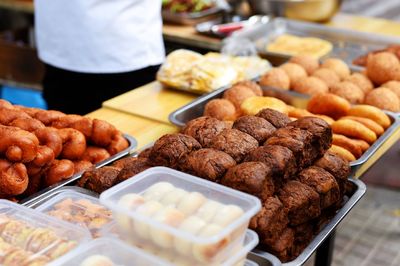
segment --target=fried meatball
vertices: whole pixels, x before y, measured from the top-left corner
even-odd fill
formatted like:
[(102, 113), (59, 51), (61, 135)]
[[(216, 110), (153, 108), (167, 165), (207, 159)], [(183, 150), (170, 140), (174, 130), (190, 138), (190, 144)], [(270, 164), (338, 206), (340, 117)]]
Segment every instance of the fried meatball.
[(272, 170), (263, 163), (261, 162), (244, 162), (233, 167), (228, 170), (225, 176), (221, 179), (221, 184), (252, 195), (256, 196), (262, 200), (263, 202), (274, 195), (275, 191), (274, 181), (272, 175)]
[(247, 154), (258, 147), (258, 141), (248, 134), (236, 129), (225, 129), (218, 135), (212, 139), (210, 147), (227, 153), (238, 163), (242, 161)]
[(155, 166), (164, 166), (179, 169), (179, 164), (181, 157), (193, 151), (197, 150), (201, 148), (201, 146), (197, 140), (189, 136), (182, 134), (178, 133), (176, 134), (169, 134), (165, 135), (156, 141), (150, 153), (149, 158), (151, 164)]
[(204, 110), (204, 116), (207, 116), (215, 118), (219, 120), (226, 121), (232, 121), (236, 119), (237, 115), (236, 109), (232, 102), (228, 100), (224, 99), (213, 99), (206, 104)]
[(382, 87), (380, 87), (369, 92), (365, 98), (365, 102), (363, 103), (367, 104), (386, 110), (394, 112), (399, 112), (400, 110), (400, 101), (396, 94), (389, 89)]
[(327, 68), (333, 70), (339, 77), (342, 80), (346, 78), (350, 75), (350, 69), (346, 63), (340, 59), (336, 58), (331, 58), (327, 59), (322, 63), (321, 68)]
[(330, 92), (343, 98), (344, 98), (353, 104), (358, 104), (363, 102), (365, 96), (363, 91), (356, 85), (352, 83), (347, 81), (343, 81), (334, 85), (330, 88)]
[(187, 155), (183, 158), (182, 167), (183, 171), (208, 180), (215, 182), (220, 182), (220, 180), (224, 175), (228, 169), (235, 166), (236, 164), (235, 160), (228, 154), (224, 152), (217, 150), (208, 148), (204, 148), (193, 152)]
[(296, 159), (297, 165), (300, 169), (308, 166), (312, 164), (315, 159), (319, 156), (318, 147), (314, 147), (312, 144), (313, 138), (312, 134), (306, 130), (294, 127), (288, 127), (283, 128), (279, 129), (264, 143), (267, 145), (277, 145), (286, 147), (290, 149), (293, 153)]
[(320, 79), (316, 77), (310, 76), (312, 77), (307, 77), (298, 79), (298, 81), (294, 84), (293, 85), (292, 89), (297, 92), (306, 94), (313, 95), (320, 93), (325, 93), (329, 91), (329, 89), (327, 85)]
[(321, 80), (330, 88), (337, 83), (341, 82), (340, 81), (340, 79), (338, 75), (333, 70), (326, 68), (320, 68), (313, 73), (312, 76), (320, 79)]
[(264, 143), (271, 135), (276, 129), (273, 125), (266, 120), (260, 117), (252, 116), (243, 116), (236, 120), (233, 125), (233, 128), (241, 131), (250, 135), (256, 139), (260, 144)]
[(273, 245), (273, 243), (277, 241), (281, 234), (287, 226), (289, 221), (288, 220), (287, 210), (284, 207), (282, 203), (276, 196), (267, 198), (263, 203), (262, 207), (259, 213), (251, 219), (249, 227), (258, 233), (260, 237), (260, 242), (269, 245)]
[(286, 63), (283, 65), (279, 67), (284, 70), (288, 76), (289, 77), (291, 86), (301, 78), (307, 77), (307, 74), (304, 68), (301, 66), (297, 64), (293, 63)]
[(182, 133), (190, 136), (197, 140), (203, 147), (208, 147), (212, 139), (224, 130), (230, 128), (228, 124), (215, 118), (209, 117), (199, 117), (188, 122), (184, 128), (182, 129)]
[(305, 169), (299, 173), (298, 177), (299, 181), (313, 188), (319, 194), (320, 198), (320, 203), (321, 209), (325, 209), (337, 203), (340, 199), (340, 190), (337, 182), (335, 178), (328, 172), (322, 168), (316, 166), (312, 166), (306, 169)]
[(277, 187), (281, 185), (283, 181), (288, 179), (294, 175), (297, 171), (296, 159), (292, 151), (286, 147), (275, 145), (267, 145), (258, 148), (252, 151), (246, 156), (245, 161), (256, 161), (261, 162), (265, 164), (272, 170), (272, 174), (275, 180), (275, 183)]
[(272, 69), (262, 76), (259, 82), (261, 86), (266, 86), (283, 89), (285, 90), (289, 90), (290, 86), (290, 79), (289, 77), (283, 69), (277, 68), (272, 68)]
[(248, 81), (242, 81), (235, 84), (234, 86), (242, 86), (250, 88), (254, 93), (257, 96), (262, 96), (263, 94), (263, 92), (260, 86), (255, 82), (247, 80)]
[(121, 170), (117, 177), (116, 183), (120, 183), (150, 168), (151, 166), (147, 158), (133, 158), (129, 163), (125, 164), (124, 168)]
[(322, 155), (328, 150), (332, 143), (332, 130), (328, 123), (322, 119), (317, 117), (304, 117), (290, 123), (288, 126), (291, 126), (306, 130), (312, 134), (313, 138), (312, 145), (318, 148), (319, 152), (319, 155)]
[(291, 225), (295, 226), (306, 222), (319, 216), (321, 212), (320, 203), (320, 198), (318, 193), (312, 188), (298, 181), (290, 181), (285, 184), (278, 193), (278, 197), (282, 202), (285, 207), (288, 211), (289, 221)]
[(280, 128), (284, 127), (291, 122), (290, 118), (285, 114), (275, 110), (273, 109), (267, 108), (262, 110), (255, 115), (258, 117), (260, 117), (266, 120), (270, 123), (276, 128)]
[(354, 73), (347, 78), (343, 80), (346, 81), (347, 81), (352, 83), (358, 86), (364, 93), (365, 94), (372, 90), (374, 87), (371, 81), (364, 75), (360, 73)]
[(311, 241), (314, 235), (314, 224), (311, 222), (307, 222), (293, 227), (295, 236), (295, 249), (293, 252), (295, 257), (297, 257)]
[(380, 87), (384, 87), (389, 89), (396, 94), (399, 99), (400, 99), (400, 81), (390, 81), (385, 83)]
[(291, 261), (294, 257), (293, 258), (294, 238), (294, 231), (292, 228), (288, 227), (282, 233), (279, 237), (276, 242), (267, 247), (267, 250), (278, 257), (279, 258), (281, 262), (286, 262)]
[(256, 95), (253, 91), (253, 90), (245, 86), (234, 86), (224, 92), (223, 97), (225, 99), (230, 101), (235, 106), (236, 110), (240, 110), (240, 107), (243, 102), (244, 101), (248, 98), (256, 96)]
[(82, 177), (78, 180), (78, 186), (85, 188), (100, 194), (104, 191), (112, 187), (116, 183), (117, 179), (120, 169), (112, 166), (104, 166), (104, 167), (96, 169), (89, 170), (83, 173)]
[(373, 54), (368, 57), (367, 64), (367, 75), (370, 80), (377, 85), (380, 85), (392, 80), (398, 80), (399, 76), (400, 67), (400, 63), (398, 58), (394, 54), (387, 52), (380, 52), (382, 53)]
[(317, 59), (312, 56), (308, 55), (296, 55), (298, 56), (293, 56), (289, 61), (289, 62), (297, 64), (303, 67), (306, 71), (308, 75), (310, 75), (314, 73), (319, 67), (319, 64), (318, 59)]

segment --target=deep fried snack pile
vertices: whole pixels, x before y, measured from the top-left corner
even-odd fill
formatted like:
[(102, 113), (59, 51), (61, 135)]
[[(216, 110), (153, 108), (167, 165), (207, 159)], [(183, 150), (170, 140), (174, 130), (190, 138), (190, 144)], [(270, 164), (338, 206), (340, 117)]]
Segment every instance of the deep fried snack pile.
[(13, 105), (4, 100), (0, 100), (0, 198), (12, 198), (19, 195), (28, 196), (38, 191), (42, 188), (52, 185), (69, 178), (76, 173), (80, 172), (128, 147), (128, 142), (114, 126), (102, 120), (88, 118), (76, 115), (69, 115), (56, 111), (50, 111)]

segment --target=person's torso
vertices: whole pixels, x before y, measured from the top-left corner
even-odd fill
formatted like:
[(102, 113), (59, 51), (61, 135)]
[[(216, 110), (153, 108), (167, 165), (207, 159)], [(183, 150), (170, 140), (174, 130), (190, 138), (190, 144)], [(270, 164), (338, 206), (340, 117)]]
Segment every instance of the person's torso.
[(161, 1), (155, 0), (35, 0), (35, 21), (37, 41), (40, 58), (47, 63), (63, 69), (80, 72), (97, 73), (114, 73), (130, 71), (161, 63), (164, 58), (164, 50), (162, 38)]

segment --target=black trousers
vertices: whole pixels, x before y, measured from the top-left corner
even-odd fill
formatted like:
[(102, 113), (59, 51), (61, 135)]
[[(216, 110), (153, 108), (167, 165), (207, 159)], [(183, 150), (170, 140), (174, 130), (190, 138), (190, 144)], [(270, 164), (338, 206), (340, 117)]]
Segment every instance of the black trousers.
[(66, 113), (83, 115), (100, 108), (102, 102), (155, 80), (155, 76), (159, 66), (152, 66), (142, 69), (130, 72), (111, 74), (91, 74), (68, 71), (45, 64), (45, 75), (43, 81), (43, 96), (47, 103), (49, 109), (58, 110)]

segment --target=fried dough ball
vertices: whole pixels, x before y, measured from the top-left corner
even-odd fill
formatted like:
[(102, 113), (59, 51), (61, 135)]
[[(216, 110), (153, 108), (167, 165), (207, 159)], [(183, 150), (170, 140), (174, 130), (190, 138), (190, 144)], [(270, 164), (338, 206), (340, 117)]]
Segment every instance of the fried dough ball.
[(362, 103), (364, 99), (365, 96), (363, 91), (356, 85), (350, 82), (345, 81), (333, 85), (330, 90), (330, 92), (346, 99), (351, 103), (353, 104)]
[(290, 86), (290, 79), (286, 72), (282, 69), (278, 68), (272, 68), (272, 69), (262, 76), (260, 80), (260, 85), (263, 86), (268, 86), (282, 89), (287, 90), (289, 90)]
[(244, 116), (237, 119), (234, 123), (233, 128), (237, 129), (250, 135), (256, 139), (260, 144), (265, 142), (267, 138), (269, 138), (271, 135), (276, 129), (273, 125), (264, 119), (260, 117), (252, 116)]
[(292, 87), (294, 91), (301, 93), (313, 95), (320, 93), (325, 93), (329, 92), (329, 89), (327, 85), (320, 79), (312, 76), (310, 77), (300, 78)]
[(297, 64), (293, 63), (286, 63), (283, 65), (279, 67), (284, 70), (288, 76), (290, 81), (291, 87), (298, 79), (302, 78), (307, 77), (307, 74), (304, 68), (301, 66)]
[(287, 114), (288, 112), (286, 103), (276, 98), (272, 97), (266, 97), (254, 96), (256, 97), (251, 97), (247, 99), (242, 103), (241, 108), (244, 114), (249, 115), (255, 115), (261, 111), (262, 110), (267, 108), (276, 110), (282, 113), (283, 113)]
[(390, 81), (385, 83), (380, 87), (384, 87), (389, 89), (397, 95), (400, 100), (400, 81)]
[(261, 87), (255, 82), (247, 80), (248, 81), (242, 81), (235, 84), (234, 86), (243, 86), (249, 88), (254, 92), (256, 96), (262, 96), (263, 94)]
[(371, 130), (367, 127), (360, 123), (349, 119), (341, 119), (339, 120), (334, 122), (331, 127), (334, 133), (344, 135), (348, 137), (360, 139), (364, 140), (371, 144), (375, 142), (377, 138), (377, 135)]
[(226, 121), (231, 121), (235, 120), (237, 116), (236, 109), (232, 102), (228, 100), (224, 99), (213, 99), (206, 104), (204, 111), (204, 116), (207, 116), (215, 118), (219, 120)]
[(367, 75), (371, 81), (375, 83), (376, 85), (380, 85), (392, 80), (398, 80), (400, 77), (400, 63), (398, 58), (394, 54), (387, 52), (380, 52), (382, 53), (372, 54), (368, 57), (367, 64)]
[(391, 121), (390, 119), (383, 111), (376, 107), (369, 105), (358, 105), (351, 107), (352, 108), (348, 111), (348, 115), (352, 116), (363, 117), (368, 118), (376, 122), (386, 129), (387, 128), (391, 125)]
[(314, 77), (316, 77), (325, 82), (328, 87), (330, 88), (335, 84), (340, 82), (340, 79), (336, 72), (328, 68), (319, 68), (321, 69), (317, 69), (312, 75)]
[(349, 151), (346, 149), (336, 145), (332, 145), (328, 152), (330, 152), (339, 156), (349, 162), (354, 161), (356, 160), (355, 156)]
[(341, 97), (331, 93), (324, 94), (319, 94), (312, 97), (308, 103), (307, 110), (312, 113), (317, 114), (326, 115), (335, 119), (337, 119), (343, 116), (347, 115), (347, 114), (351, 107), (350, 103), (345, 99)]
[(308, 75), (310, 75), (314, 73), (319, 67), (319, 64), (318, 59), (317, 59), (312, 56), (308, 55), (296, 55), (298, 56), (293, 56), (289, 61), (289, 62), (297, 64), (303, 67), (306, 71)]
[(354, 73), (352, 74), (344, 80), (352, 83), (358, 86), (365, 94), (372, 90), (374, 87), (371, 81), (364, 75), (360, 73)]
[(389, 89), (382, 87), (373, 90), (366, 95), (365, 102), (363, 103), (367, 104), (386, 110), (394, 112), (399, 112), (400, 110), (400, 101), (396, 94)]
[(223, 97), (225, 99), (230, 101), (234, 105), (237, 110), (240, 110), (240, 107), (243, 102), (248, 98), (256, 96), (256, 95), (250, 88), (243, 86), (234, 86), (224, 92)]
[(336, 58), (330, 58), (328, 59), (327, 59), (322, 63), (321, 68), (327, 68), (333, 70), (339, 77), (342, 80), (349, 76), (350, 74), (350, 70), (348, 66), (345, 62), (340, 59)]
[(266, 109), (263, 109), (256, 114), (257, 117), (260, 117), (266, 120), (270, 123), (276, 128), (280, 128), (284, 127), (291, 122), (291, 121), (287, 115), (283, 113), (273, 109), (268, 108), (264, 108)]

